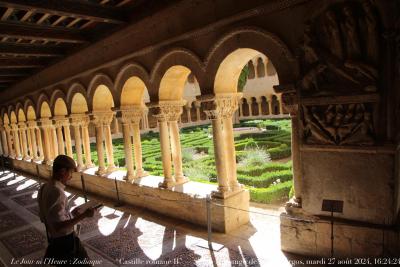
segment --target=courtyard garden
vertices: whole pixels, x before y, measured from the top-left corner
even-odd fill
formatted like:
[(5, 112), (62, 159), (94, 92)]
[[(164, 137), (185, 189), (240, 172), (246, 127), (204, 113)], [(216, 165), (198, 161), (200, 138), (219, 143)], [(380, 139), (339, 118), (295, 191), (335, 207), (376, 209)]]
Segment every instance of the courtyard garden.
[[(237, 165), (237, 173), (238, 181), (250, 190), (251, 201), (263, 203), (281, 203), (287, 200), (292, 192), (292, 163), (290, 158), (291, 154), (291, 130), (290, 119), (276, 119), (274, 120), (257, 120), (243, 121), (239, 124), (234, 124), (234, 130)], [(206, 183), (217, 184), (211, 124), (181, 129), (181, 142), (184, 174), (191, 180)], [(153, 175), (162, 176), (163, 172), (162, 167), (159, 137), (158, 133), (150, 132), (142, 135), (142, 148), (144, 169)], [(123, 146), (123, 139), (113, 139), (115, 163), (122, 168), (126, 165)], [(91, 144), (93, 162), (97, 165), (97, 155), (95, 144)]]

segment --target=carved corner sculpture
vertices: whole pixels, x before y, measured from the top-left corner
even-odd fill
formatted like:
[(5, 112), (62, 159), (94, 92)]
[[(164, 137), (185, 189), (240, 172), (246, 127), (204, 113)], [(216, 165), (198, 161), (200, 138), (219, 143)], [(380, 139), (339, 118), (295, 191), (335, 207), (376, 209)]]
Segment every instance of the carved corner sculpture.
[(314, 106), (309, 107), (305, 106), (302, 107), (303, 129), (304, 139), (306, 144), (344, 145), (360, 145), (364, 146), (369, 145), (374, 145), (375, 141), (374, 132), (374, 128), (372, 120), (372, 107), (368, 104), (338, 104), (336, 105)]
[(380, 54), (379, 21), (373, 5), (368, 0), (364, 0), (362, 3), (352, 2), (346, 2), (334, 5), (317, 17), (308, 22), (304, 31), (304, 36), (301, 57), (301, 62), (303, 74), (297, 85), (299, 88), (302, 96), (345, 95), (363, 94), (378, 91), (379, 72), (377, 68), (379, 66)]

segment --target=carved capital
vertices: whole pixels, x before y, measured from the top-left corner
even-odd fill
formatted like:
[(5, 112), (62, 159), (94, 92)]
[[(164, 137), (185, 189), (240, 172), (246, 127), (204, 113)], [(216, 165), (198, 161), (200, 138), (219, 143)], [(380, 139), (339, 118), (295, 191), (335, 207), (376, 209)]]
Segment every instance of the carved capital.
[(162, 114), (166, 117), (167, 121), (178, 121), (181, 115), (183, 110), (182, 108), (186, 103), (185, 99), (181, 101), (161, 101), (159, 102), (160, 112)]
[(138, 124), (142, 118), (142, 117), (145, 112), (144, 108), (142, 106), (138, 105), (133, 105), (131, 106), (125, 106), (121, 107), (121, 119), (124, 124), (129, 123)]
[(238, 102), (243, 95), (242, 93), (226, 93), (222, 94), (217, 94), (215, 97), (216, 110), (218, 111), (219, 115), (223, 118), (228, 118), (232, 117), (234, 113), (238, 108)]
[(298, 98), (296, 94), (294, 93), (285, 93), (281, 95), (282, 104), (290, 114), (292, 116), (296, 116), (298, 113), (299, 106), (298, 105)]
[(219, 112), (216, 110), (206, 110), (204, 111), (207, 116), (208, 119), (211, 120), (216, 120), (220, 118)]
[(27, 121), (28, 127), (29, 129), (33, 129), (37, 128), (37, 122), (35, 121), (28, 121), (30, 120)]
[(69, 125), (69, 119), (64, 117), (54, 117), (53, 119), (55, 123), (55, 125), (58, 129), (58, 127), (62, 127), (66, 125)]
[(49, 128), (53, 126), (52, 121), (48, 118), (42, 118), (40, 119), (41, 125), (41, 127), (44, 128)]
[(28, 129), (27, 128), (27, 124), (24, 122), (20, 122), (18, 123), (19, 129), (24, 130)]
[(108, 112), (97, 112), (93, 114), (93, 123), (98, 127), (101, 125), (109, 126), (110, 125), (112, 121), (114, 116), (114, 112), (110, 112), (112, 111)]

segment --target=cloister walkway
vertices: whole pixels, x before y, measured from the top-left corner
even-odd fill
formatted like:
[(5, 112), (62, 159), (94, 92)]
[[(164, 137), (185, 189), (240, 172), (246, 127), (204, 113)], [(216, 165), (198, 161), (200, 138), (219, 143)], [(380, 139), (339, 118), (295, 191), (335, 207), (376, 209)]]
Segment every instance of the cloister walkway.
[[(207, 249), (198, 246), (200, 241), (206, 241), (207, 233), (204, 229), (182, 221), (155, 214), (143, 209), (126, 206), (115, 208), (113, 203), (103, 200), (99, 200), (106, 204), (97, 215), (82, 222), (81, 237), (95, 266), (214, 266), (233, 266), (291, 266), (290, 259), (298, 258), (292, 255), (284, 254), (280, 249), (279, 215), (281, 210), (268, 210), (258, 207), (250, 207), (251, 222), (228, 234), (213, 233), (213, 241), (223, 245), (222, 249), (212, 253)], [(17, 261), (41, 260), (44, 254), (46, 243), (44, 228), (38, 217), (38, 207), (36, 201), (37, 189), (41, 181), (34, 180), (34, 177), (30, 177), (9, 171), (0, 172), (0, 254), (1, 264), (8, 266), (18, 266)], [(67, 190), (72, 208), (85, 202), (83, 198), (73, 191)], [(41, 266), (36, 264), (24, 264), (20, 266)]]

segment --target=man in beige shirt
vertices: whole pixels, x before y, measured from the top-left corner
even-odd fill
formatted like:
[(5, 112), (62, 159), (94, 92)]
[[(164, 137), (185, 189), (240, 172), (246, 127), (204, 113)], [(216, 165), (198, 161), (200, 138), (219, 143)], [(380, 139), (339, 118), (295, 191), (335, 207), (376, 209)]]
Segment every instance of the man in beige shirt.
[(59, 266), (73, 264), (78, 260), (81, 262), (90, 262), (87, 254), (79, 239), (74, 232), (74, 225), (86, 217), (92, 217), (94, 213), (94, 208), (89, 208), (83, 212), (76, 207), (71, 214), (69, 211), (68, 199), (64, 191), (66, 183), (72, 178), (72, 174), (76, 167), (74, 160), (66, 155), (58, 155), (53, 163), (53, 172), (52, 179), (41, 187), (38, 194), (40, 220), (45, 224), (48, 237), (48, 245), (43, 263)]

